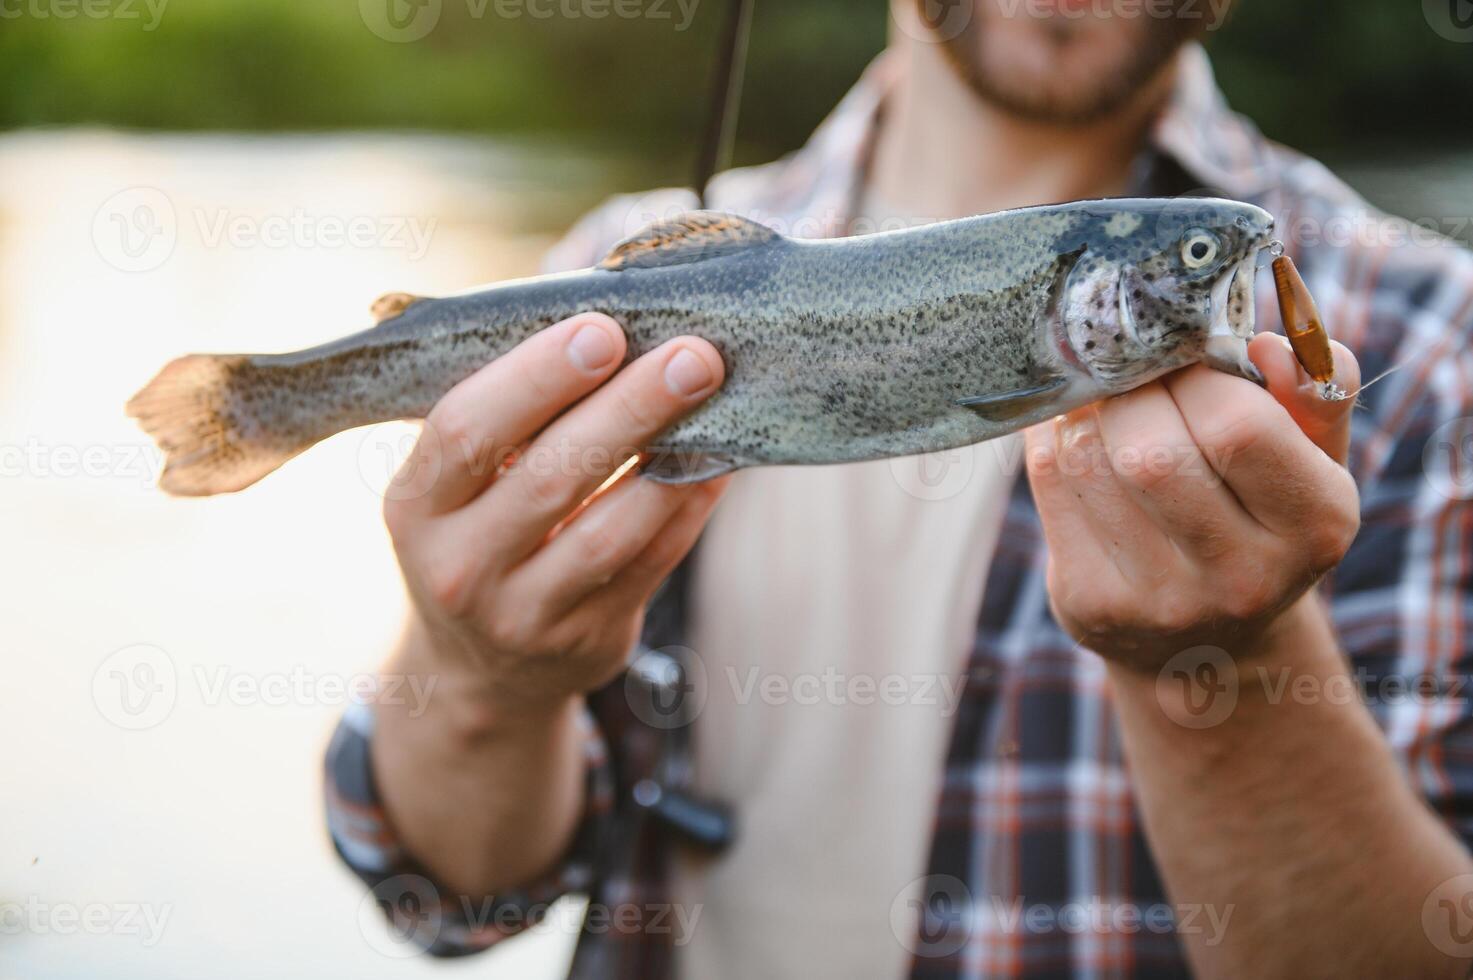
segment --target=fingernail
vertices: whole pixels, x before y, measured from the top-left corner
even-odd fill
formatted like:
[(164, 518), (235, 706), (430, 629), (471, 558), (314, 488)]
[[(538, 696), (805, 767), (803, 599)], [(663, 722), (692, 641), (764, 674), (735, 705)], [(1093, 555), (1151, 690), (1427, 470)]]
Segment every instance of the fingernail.
[(567, 349), (568, 358), (575, 367), (585, 372), (592, 372), (607, 366), (615, 357), (617, 350), (616, 345), (606, 329), (599, 325), (589, 324), (579, 329), (569, 343)]
[(668, 362), (665, 371), (665, 379), (670, 390), (675, 394), (687, 397), (695, 395), (710, 386), (714, 379), (712, 372), (703, 359), (688, 350), (682, 349)]

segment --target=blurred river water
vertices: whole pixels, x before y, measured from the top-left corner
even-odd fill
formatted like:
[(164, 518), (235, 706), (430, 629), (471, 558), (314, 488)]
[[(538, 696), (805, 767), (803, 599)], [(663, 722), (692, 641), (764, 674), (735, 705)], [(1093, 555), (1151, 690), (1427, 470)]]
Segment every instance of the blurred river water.
[[(577, 925), (576, 908), (566, 909), (535, 937), (474, 960), (435, 964), (408, 957), (331, 854), (320, 817), (320, 752), (346, 700), (392, 647), (406, 604), (380, 514), (381, 491), (415, 430), (404, 423), (336, 436), (243, 495), (198, 501), (170, 500), (151, 487), (161, 460), (123, 413), (124, 401), (169, 359), (185, 352), (277, 351), (304, 347), (368, 326), (367, 304), (387, 290), (433, 295), (531, 272), (558, 230), (607, 191), (609, 167), (554, 148), (421, 136), (142, 136), (99, 131), (50, 131), (0, 136), (0, 619), (5, 624), (6, 680), (0, 687), (0, 782), (7, 790), (0, 854), (0, 978), (354, 976), (361, 980), (459, 974), (527, 978), (561, 976)], [(1471, 158), (1413, 171), (1371, 164), (1352, 170), (1379, 202), (1413, 216), (1468, 214)]]
[(564, 914), (539, 937), (478, 960), (444, 964), (408, 959), (328, 847), (320, 811), (320, 753), (345, 702), (391, 648), (406, 607), (381, 515), (381, 491), (415, 429), (404, 423), (337, 436), (244, 495), (198, 501), (169, 499), (151, 487), (161, 460), (123, 413), (124, 401), (170, 358), (190, 351), (274, 351), (300, 348), (369, 326), (368, 304), (389, 289), (432, 295), (533, 271), (555, 228), (601, 196), (601, 170), (484, 142), (421, 137), (149, 137), (90, 131), (0, 136), (0, 616), (7, 680), (0, 688), (0, 782), (7, 798), (0, 842), (0, 978), (340, 976), (402, 978), (462, 973), (521, 978), (562, 976), (578, 918)]

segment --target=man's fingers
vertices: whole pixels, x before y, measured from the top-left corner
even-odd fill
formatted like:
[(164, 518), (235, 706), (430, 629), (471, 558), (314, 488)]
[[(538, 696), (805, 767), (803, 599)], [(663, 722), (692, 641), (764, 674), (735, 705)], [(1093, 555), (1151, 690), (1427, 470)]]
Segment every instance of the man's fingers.
[(1177, 556), (1169, 541), (1134, 500), (1112, 471), (1100, 427), (1097, 406), (1088, 406), (1047, 423), (1053, 430), (1053, 474), (1049, 491), (1057, 504), (1045, 518), (1045, 528), (1051, 542), (1067, 543), (1067, 552), (1074, 558), (1081, 556), (1080, 539), (1093, 539), (1092, 550), (1118, 570), (1123, 581), (1136, 585), (1150, 585), (1175, 567)]
[(506, 588), (538, 597), (553, 616), (565, 613), (589, 594), (605, 586), (639, 556), (693, 497), (698, 496), (698, 488), (665, 486), (631, 473), (605, 492), (557, 532), (551, 540), (512, 572)]
[(1243, 540), (1244, 536), (1261, 531), (1204, 458), (1165, 385), (1153, 383), (1099, 404), (1098, 416), (1109, 463), (1121, 485), (1164, 532), (1183, 549), (1203, 557), (1216, 557)]
[(589, 312), (544, 329), (456, 386), (431, 411), (415, 455), (417, 465), (428, 466), (435, 477), (423, 494), (405, 498), (402, 505), (421, 513), (445, 513), (463, 506), (496, 477), (497, 468), (513, 450), (613, 374), (624, 355), (627, 342), (619, 325), (608, 316)]
[(630, 364), (603, 387), (561, 416), (528, 444), (516, 462), (490, 488), (455, 517), (467, 535), (486, 539), (496, 533), (501, 559), (515, 565), (537, 548), (551, 531), (621, 465), (659, 434), (714, 393), (724, 379), (724, 364), (718, 351), (705, 340), (690, 337), (674, 339)]
[[(1270, 391), (1289, 413), (1301, 430), (1330, 457), (1344, 465), (1349, 449), (1351, 416), (1357, 400), (1353, 397), (1337, 402), (1326, 401), (1319, 396), (1312, 381), (1299, 364), (1287, 340), (1277, 334), (1260, 334), (1254, 338), (1249, 348), (1250, 357), (1265, 375)], [(1360, 390), (1360, 366), (1351, 352), (1340, 343), (1331, 341), (1335, 365), (1335, 383), (1353, 395)]]
[(1199, 364), (1165, 378), (1166, 386), (1204, 455), (1245, 509), (1260, 524), (1279, 535), (1295, 538), (1328, 502), (1319, 498), (1325, 493), (1355, 494), (1354, 483), (1341, 465), (1305, 436), (1285, 407), (1258, 388)]
[(610, 582), (586, 598), (585, 604), (618, 609), (645, 605), (660, 585), (675, 569), (695, 545), (732, 477), (724, 477), (683, 490), (687, 495), (680, 508), (652, 539), (645, 549)]
[(1088, 514), (1072, 486), (1065, 480), (1057, 447), (1058, 417), (1032, 427), (1025, 432), (1025, 456), (1030, 484), (1047, 541), (1054, 552), (1059, 553), (1063, 544), (1068, 542), (1073, 553), (1079, 554), (1088, 549), (1090, 563), (1106, 563), (1110, 559), (1098, 547)]

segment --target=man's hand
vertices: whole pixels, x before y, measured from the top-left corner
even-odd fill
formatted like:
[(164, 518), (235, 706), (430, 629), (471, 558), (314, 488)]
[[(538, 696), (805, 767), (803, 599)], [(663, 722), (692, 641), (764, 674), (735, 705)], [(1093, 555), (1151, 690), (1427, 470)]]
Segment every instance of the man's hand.
[(721, 481), (677, 489), (630, 475), (597, 492), (628, 458), (716, 391), (725, 377), (722, 358), (712, 345), (695, 338), (675, 339), (620, 370), (627, 338), (609, 317), (589, 313), (550, 327), (457, 386), (432, 410), (414, 454), (389, 489), (385, 515), (416, 611), (408, 637), (388, 669), (394, 673), (435, 679), (434, 695), (420, 716), (391, 698), (378, 702), (372, 763), (385, 808), (405, 847), (445, 886), (472, 897), (527, 884), (553, 867), (569, 846), (583, 809), (585, 766), (583, 739), (577, 720), (582, 695), (614, 678), (637, 640), (648, 598), (693, 545), (722, 491)]
[[(500, 702), (531, 711), (601, 686), (616, 674), (639, 634), (645, 602), (694, 544), (725, 483), (670, 488), (630, 474), (589, 500), (623, 462), (717, 390), (723, 380), (723, 359), (710, 344), (695, 338), (674, 339), (616, 374), (627, 344), (619, 325), (606, 316), (590, 313), (548, 328), (453, 389), (430, 413), (423, 438), (396, 484), (415, 492), (391, 492), (384, 513), (417, 611), (444, 666), (473, 671)], [(435, 475), (429, 487), (419, 486), (425, 473)]]
[[(1260, 336), (1249, 351), (1269, 382), (1269, 392), (1200, 366), (1030, 431), (1030, 474), (1050, 549), (1049, 588), (1056, 617), (1082, 643), (1105, 656), (1111, 703), (1143, 828), (1171, 901), (1232, 917), (1219, 937), (1185, 928), (1179, 935), (1195, 974), (1203, 977), (1466, 976), (1466, 969), (1430, 942), (1423, 923), (1424, 905), (1445, 881), (1473, 871), (1467, 852), (1417, 794), (1364, 703), (1323, 693), (1357, 690), (1323, 605), (1305, 593), (1348, 549), (1358, 525), (1358, 493), (1344, 466), (1353, 400), (1326, 404), (1313, 392), (1282, 337)], [(1166, 662), (1193, 647), (1217, 647), (1237, 665), (1237, 684), (1189, 690), (1163, 682)], [(1360, 376), (1350, 352), (1336, 344), (1337, 380), (1355, 392)], [(1186, 700), (1215, 708), (1209, 716), (1190, 709)], [(1327, 902), (1324, 896), (1357, 896), (1356, 900)]]
[[(1152, 672), (1181, 650), (1205, 643), (1224, 648), (1236, 658), (1251, 654), (1289, 609), (1346, 553), (1358, 529), (1359, 507), (1356, 485), (1344, 467), (1353, 399), (1331, 404), (1318, 398), (1282, 337), (1261, 334), (1250, 345), (1250, 355), (1269, 381), (1268, 393), (1200, 364), (1121, 396), (1035, 427), (1028, 432), (1028, 469), (1049, 549), (1048, 587), (1057, 620), (1080, 642), (1110, 660)], [(1360, 383), (1357, 365), (1347, 349), (1335, 344), (1337, 380), (1354, 392)]]

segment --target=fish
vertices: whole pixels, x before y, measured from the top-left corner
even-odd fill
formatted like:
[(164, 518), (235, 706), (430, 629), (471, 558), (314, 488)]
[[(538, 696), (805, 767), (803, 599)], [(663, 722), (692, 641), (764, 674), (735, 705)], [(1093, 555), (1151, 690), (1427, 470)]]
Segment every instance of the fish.
[(1254, 327), (1254, 284), (1258, 253), (1271, 240), (1273, 217), (1253, 204), (1213, 198), (1075, 200), (842, 239), (799, 240), (741, 215), (696, 210), (655, 224), (619, 243), (592, 269), (507, 282), (439, 299), (392, 292), (374, 304), (375, 327), (323, 345), (285, 354), (189, 355), (170, 362), (126, 407), (167, 456), (159, 487), (174, 496), (204, 496), (243, 490), (316, 443), (349, 428), (425, 416), (450, 389), (530, 336), (566, 318), (594, 310), (612, 316), (626, 332), (631, 360), (680, 335), (695, 335), (712, 342), (726, 362), (726, 382), (715, 395), (660, 435), (646, 453), (642, 475), (671, 485), (698, 482), (753, 465), (835, 464), (940, 451), (993, 439), (1200, 362), (1261, 385), (1264, 379), (1246, 356)]

